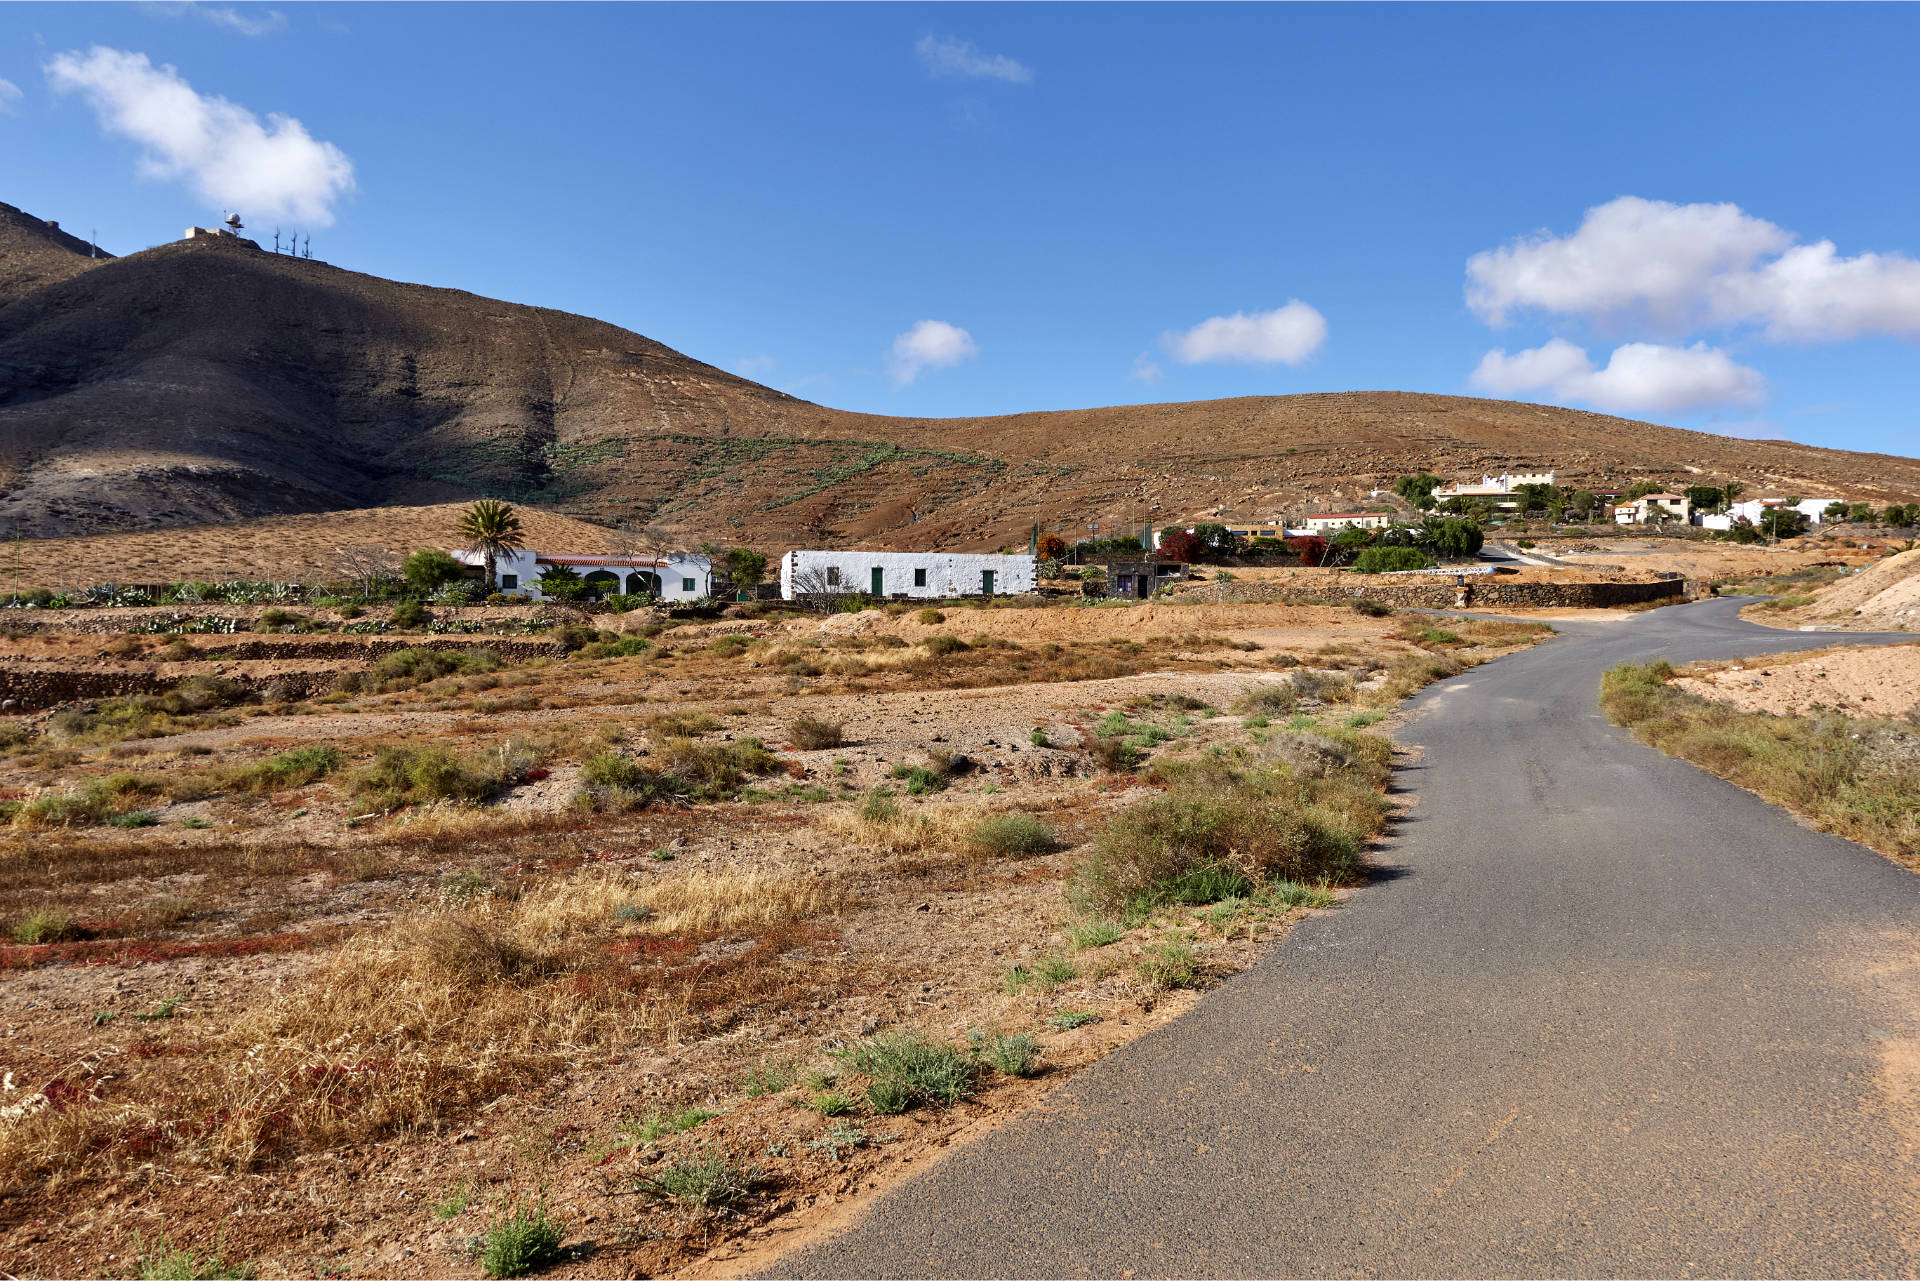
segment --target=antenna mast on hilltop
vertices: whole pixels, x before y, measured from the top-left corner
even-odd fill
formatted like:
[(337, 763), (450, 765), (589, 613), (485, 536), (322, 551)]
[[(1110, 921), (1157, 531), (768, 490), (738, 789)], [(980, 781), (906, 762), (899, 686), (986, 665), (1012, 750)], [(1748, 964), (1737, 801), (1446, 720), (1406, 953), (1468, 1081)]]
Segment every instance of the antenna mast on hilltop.
[(277, 225), (274, 232), (274, 251), (277, 255), (280, 251), (280, 246), (281, 232)]
[(304, 248), (303, 257), (307, 259), (311, 259), (311, 238), (309, 232), (304, 239)]

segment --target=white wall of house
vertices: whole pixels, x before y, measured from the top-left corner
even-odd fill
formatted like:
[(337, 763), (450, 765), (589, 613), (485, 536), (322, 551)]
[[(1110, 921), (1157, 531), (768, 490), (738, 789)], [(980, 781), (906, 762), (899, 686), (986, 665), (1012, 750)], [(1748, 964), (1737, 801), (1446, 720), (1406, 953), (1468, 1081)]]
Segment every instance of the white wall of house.
[(987, 594), (986, 575), (992, 574), (991, 595), (1028, 593), (1037, 589), (1036, 559), (1031, 555), (881, 552), (829, 550), (792, 550), (783, 555), (780, 562), (781, 597), (791, 600), (816, 575), (826, 591), (933, 599)]
[(1319, 533), (1333, 532), (1350, 528), (1381, 529), (1389, 527), (1395, 520), (1394, 513), (1338, 513), (1322, 515), (1310, 515), (1305, 518), (1305, 525), (1310, 532)]
[[(584, 578), (600, 570), (617, 576), (619, 592), (650, 585), (644, 581), (647, 574), (659, 577), (658, 599), (667, 602), (687, 602), (711, 595), (712, 559), (699, 553), (672, 552), (663, 558), (541, 552), (524, 548), (512, 554), (496, 558), (495, 569), (499, 591), (538, 601), (546, 600), (537, 583), (541, 575), (552, 564), (565, 564)], [(461, 563), (478, 567), (484, 566), (484, 557), (469, 551), (457, 550), (452, 553)]]
[[(1742, 517), (1756, 524), (1764, 512), (1789, 506), (1780, 500), (1754, 499), (1732, 504), (1728, 509), (1728, 514), (1735, 517)], [(1811, 523), (1822, 523), (1825, 508), (1837, 499), (1829, 497), (1803, 498), (1793, 507), (1807, 517)]]

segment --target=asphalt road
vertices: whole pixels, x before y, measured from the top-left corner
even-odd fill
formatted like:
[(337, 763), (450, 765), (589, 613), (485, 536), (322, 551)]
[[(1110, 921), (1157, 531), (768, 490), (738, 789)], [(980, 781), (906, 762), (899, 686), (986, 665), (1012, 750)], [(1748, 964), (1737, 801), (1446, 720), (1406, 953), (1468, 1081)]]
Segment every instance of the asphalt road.
[(815, 1276), (1912, 1275), (1920, 1263), (1920, 878), (1856, 845), (1802, 828), (1789, 815), (1606, 724), (1594, 705), (1600, 671), (1626, 659), (1724, 657), (1877, 638), (1776, 632), (1737, 620), (1738, 600), (1716, 600), (1590, 626), (1424, 691), (1424, 714), (1399, 735), (1425, 755), (1402, 779), (1418, 802), (1382, 855), (1383, 876), (1340, 909), (1305, 922), (1261, 964), (1212, 992), (1189, 1014), (1118, 1051), (1054, 1093), (1046, 1104), (885, 1194), (848, 1230), (782, 1258), (774, 1273)]

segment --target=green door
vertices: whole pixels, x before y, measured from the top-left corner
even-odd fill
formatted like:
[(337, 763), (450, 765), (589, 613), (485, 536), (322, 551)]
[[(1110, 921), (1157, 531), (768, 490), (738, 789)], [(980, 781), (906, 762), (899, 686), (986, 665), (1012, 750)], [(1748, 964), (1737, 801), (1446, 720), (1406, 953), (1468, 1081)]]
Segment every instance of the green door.
[(883, 580), (883, 568), (874, 566), (871, 570), (871, 594), (876, 597), (884, 595)]
[(984, 595), (993, 596), (995, 588), (995, 571), (989, 570), (982, 570), (982, 591)]

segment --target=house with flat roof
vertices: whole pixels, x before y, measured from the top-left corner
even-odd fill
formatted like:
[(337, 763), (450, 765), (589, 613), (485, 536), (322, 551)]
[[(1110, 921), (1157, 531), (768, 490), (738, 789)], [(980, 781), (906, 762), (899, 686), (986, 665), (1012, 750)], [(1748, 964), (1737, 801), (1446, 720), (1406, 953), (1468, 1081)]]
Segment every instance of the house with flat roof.
[(1308, 532), (1324, 534), (1349, 529), (1386, 529), (1395, 522), (1395, 514), (1388, 512), (1347, 512), (1309, 515), (1304, 518), (1304, 527)]
[[(689, 602), (711, 595), (712, 558), (700, 553), (670, 552), (658, 556), (580, 553), (545, 553), (526, 548), (495, 558), (496, 591), (537, 601), (548, 599), (539, 586), (539, 578), (551, 567), (564, 567), (578, 573), (594, 597), (616, 594), (649, 595), (662, 602)], [(484, 573), (484, 557), (473, 551), (457, 550), (452, 553), (455, 559)]]
[(780, 587), (782, 599), (861, 593), (872, 596), (935, 599), (1029, 593), (1037, 590), (1037, 560), (1032, 554), (977, 554), (934, 552), (889, 552), (842, 550), (790, 550), (780, 560)]

